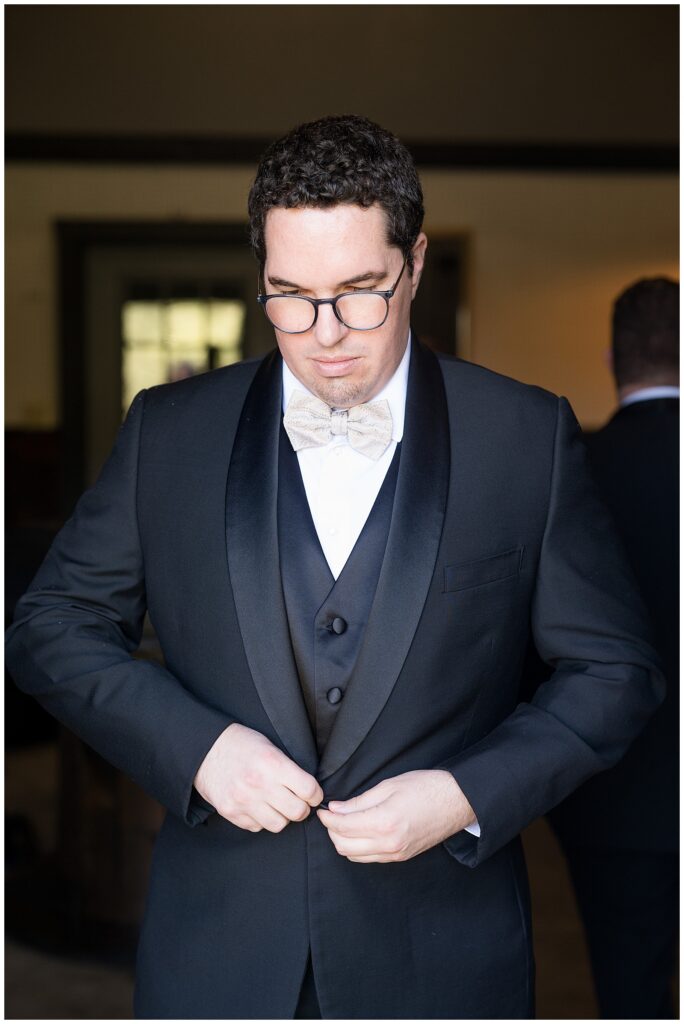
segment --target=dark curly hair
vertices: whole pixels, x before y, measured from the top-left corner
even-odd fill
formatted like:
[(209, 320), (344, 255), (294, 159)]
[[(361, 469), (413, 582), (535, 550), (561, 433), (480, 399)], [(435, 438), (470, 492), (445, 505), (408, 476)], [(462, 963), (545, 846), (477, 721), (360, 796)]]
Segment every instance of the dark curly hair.
[(614, 303), (612, 321), (614, 372), (619, 386), (657, 379), (661, 376), (676, 373), (679, 365), (679, 287), (676, 282), (664, 277), (639, 280), (620, 294)]
[(343, 203), (368, 207), (378, 203), (386, 214), (388, 243), (400, 249), (412, 271), (412, 248), (421, 229), (424, 213), (422, 189), (414, 163), (407, 149), (393, 134), (366, 118), (355, 115), (332, 115), (297, 127), (268, 147), (261, 160), (249, 196), (248, 205), (252, 247), (263, 272), (266, 257), (264, 231), (266, 215), (271, 208), (330, 207)]

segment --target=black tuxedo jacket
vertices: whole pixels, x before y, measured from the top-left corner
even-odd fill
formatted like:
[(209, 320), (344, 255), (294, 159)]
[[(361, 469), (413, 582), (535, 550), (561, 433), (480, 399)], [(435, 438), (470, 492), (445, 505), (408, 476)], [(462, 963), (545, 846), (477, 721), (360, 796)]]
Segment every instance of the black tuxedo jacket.
[(643, 400), (620, 408), (604, 428), (587, 436), (590, 466), (603, 497), (612, 515), (652, 621), (654, 644), (660, 656), (668, 685), (665, 700), (620, 763), (611, 771), (593, 778), (554, 811), (550, 818), (566, 844), (627, 850), (678, 851), (679, 843), (679, 399)]
[[(447, 1018), (529, 1017), (532, 1012), (532, 964), (528, 897), (518, 832), (589, 776), (616, 761), (659, 703), (663, 688), (629, 570), (585, 473), (583, 444), (567, 401), (458, 360), (439, 358), (413, 342), (401, 458), (389, 538), (361, 653), (326, 748), (319, 761), (295, 668), (280, 578), (276, 509), (281, 369), (279, 354), (143, 393), (136, 399), (105, 469), (58, 538), (21, 606), (9, 640), (9, 664), (18, 684), (169, 808), (155, 851), (147, 909), (139, 949), (136, 1012), (141, 1017), (285, 1018), (293, 1014), (309, 950), (324, 1017)], [(354, 864), (338, 855), (315, 815), (276, 834), (245, 832), (222, 819), (192, 791), (194, 774), (217, 735), (233, 721), (259, 730), (320, 781), (327, 798), (345, 799), (404, 771), (440, 767), (452, 771), (477, 813), (483, 836), (462, 833), (401, 864)], [(520, 676), (529, 634), (555, 672), (530, 703), (519, 703)], [(159, 637), (167, 667), (133, 659), (146, 607)]]

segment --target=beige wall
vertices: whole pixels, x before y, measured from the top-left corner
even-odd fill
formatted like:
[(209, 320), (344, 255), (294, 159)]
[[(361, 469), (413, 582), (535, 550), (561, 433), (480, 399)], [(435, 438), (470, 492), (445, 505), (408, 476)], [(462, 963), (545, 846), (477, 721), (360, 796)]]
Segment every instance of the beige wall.
[[(464, 233), (468, 239), (468, 311), (470, 337), (464, 355), (496, 370), (568, 395), (585, 427), (602, 423), (614, 404), (610, 378), (601, 358), (608, 343), (610, 304), (618, 290), (641, 275), (677, 274), (678, 240), (678, 185), (674, 175), (565, 175), (557, 174), (429, 171), (422, 175), (426, 198), (428, 234)], [(50, 428), (58, 425), (56, 247), (54, 222), (61, 219), (141, 219), (242, 220), (253, 168), (35, 165), (11, 164), (6, 173), (6, 417), (9, 426)]]
[(640, 277), (663, 274), (678, 277), (678, 188), (675, 178), (619, 175), (464, 174), (444, 175), (424, 175), (430, 220), (446, 229), (463, 227), (471, 238), (472, 349), (464, 355), (495, 370), (568, 396), (585, 428), (601, 424), (614, 404), (612, 381), (602, 357), (610, 342), (610, 303), (625, 286)]

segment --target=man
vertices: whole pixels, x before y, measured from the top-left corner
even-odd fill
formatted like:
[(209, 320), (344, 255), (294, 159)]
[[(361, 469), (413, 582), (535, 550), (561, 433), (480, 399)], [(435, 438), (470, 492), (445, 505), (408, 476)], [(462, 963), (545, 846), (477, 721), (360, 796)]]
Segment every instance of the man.
[(675, 1016), (671, 983), (676, 961), (678, 922), (678, 889), (679, 567), (678, 460), (679, 438), (679, 291), (677, 283), (664, 278), (643, 279), (625, 290), (614, 303), (612, 327), (612, 362), (620, 408), (605, 427), (587, 438), (592, 469), (621, 536), (653, 624), (655, 643), (664, 667), (668, 686), (666, 699), (618, 766), (590, 781), (553, 812), (551, 818), (566, 853), (586, 931), (600, 1012), (603, 1018), (671, 1019)]
[[(20, 684), (169, 808), (157, 845), (139, 950), (136, 1012), (140, 1017), (525, 1018), (533, 1013), (533, 975), (527, 886), (518, 832), (590, 775), (616, 761), (660, 701), (661, 679), (644, 636), (643, 612), (604, 512), (586, 479), (577, 425), (566, 401), (454, 359), (439, 359), (410, 336), (409, 320), (426, 253), (421, 186), (409, 154), (391, 134), (363, 118), (345, 115), (301, 126), (266, 151), (249, 197), (252, 239), (260, 267), (260, 302), (274, 327), (278, 350), (265, 359), (151, 391), (135, 400), (108, 465), (61, 534), (20, 610), (10, 641), (10, 664)], [(529, 630), (555, 674), (531, 704), (515, 706)], [(165, 654), (166, 668), (132, 660), (146, 606)]]

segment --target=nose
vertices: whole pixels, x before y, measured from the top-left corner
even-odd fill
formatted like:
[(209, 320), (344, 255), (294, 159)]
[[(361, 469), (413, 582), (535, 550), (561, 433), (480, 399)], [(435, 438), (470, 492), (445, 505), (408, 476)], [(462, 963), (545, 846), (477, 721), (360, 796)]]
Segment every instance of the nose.
[(322, 346), (327, 347), (331, 347), (338, 343), (348, 332), (349, 329), (339, 321), (334, 312), (332, 304), (325, 303), (319, 306), (317, 319), (313, 329), (315, 339)]

